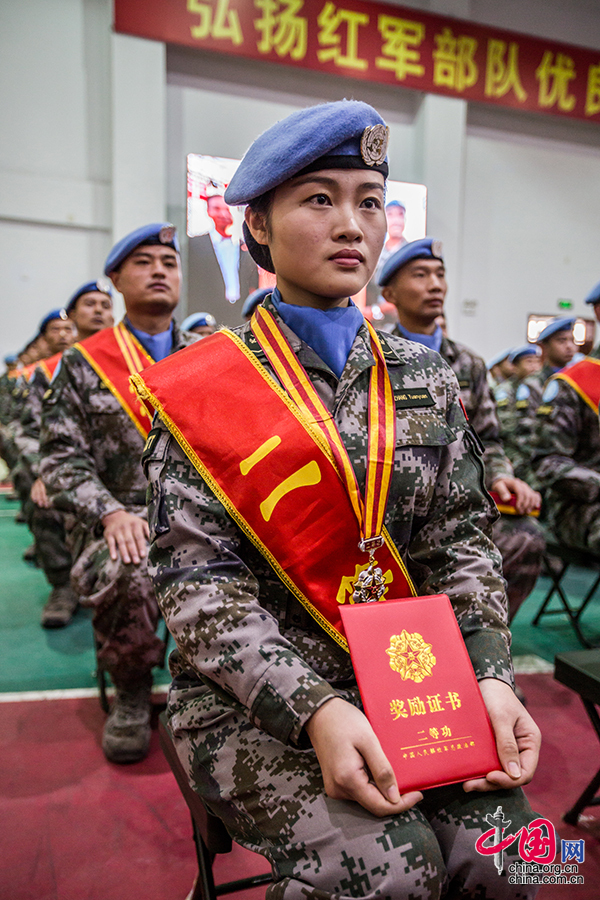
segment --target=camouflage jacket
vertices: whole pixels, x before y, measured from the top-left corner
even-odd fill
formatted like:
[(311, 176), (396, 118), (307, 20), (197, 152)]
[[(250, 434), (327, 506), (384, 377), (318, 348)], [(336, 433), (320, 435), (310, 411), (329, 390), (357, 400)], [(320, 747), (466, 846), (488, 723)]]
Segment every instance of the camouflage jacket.
[[(349, 655), (312, 620), (221, 505), (164, 425), (157, 420), (143, 460), (149, 479), (150, 570), (161, 609), (177, 643), (179, 659), (171, 670), (191, 696), (207, 683), (230, 705), (243, 711), (253, 723), (283, 742), (301, 742), (303, 725), (319, 705), (345, 687), (356, 686)], [(483, 487), (483, 469), (477, 446), (458, 401), (458, 385), (449, 367), (427, 348), (394, 336), (381, 336), (394, 393), (426, 388), (435, 402), (432, 407), (404, 408), (398, 395), (395, 465), (385, 523), (406, 564), (419, 594), (448, 593), (478, 676), (512, 680), (504, 585), (497, 551), (490, 539), (490, 526), (498, 515)], [(282, 328), (320, 396), (333, 415), (356, 472), (359, 485), (364, 490), (367, 446), (367, 408), (369, 372), (373, 362), (366, 326), (360, 328), (340, 381), (314, 352), (283, 324)], [(275, 379), (247, 324), (236, 330)], [(193, 728), (193, 704), (178, 725)], [(240, 384), (240, 403), (252, 405), (252, 397), (245, 397)]]
[(487, 369), (484, 360), (463, 345), (444, 337), (439, 352), (455, 373), (459, 384), (460, 394), (470, 423), (484, 447), (484, 460), (486, 476), (486, 486), (489, 490), (496, 480), (513, 476), (513, 468), (503, 448), (494, 399), (487, 378)]
[[(40, 473), (56, 510), (71, 513), (89, 528), (95, 528), (104, 516), (117, 510), (144, 505), (146, 484), (140, 465), (144, 439), (126, 412), (77, 348), (73, 347), (63, 353), (60, 368), (44, 398), (40, 444)], [(182, 331), (174, 323), (173, 352), (196, 341), (198, 336)]]
[[(552, 378), (546, 385), (536, 414), (532, 465), (544, 493), (544, 500), (551, 504), (574, 500), (586, 503), (594, 502), (600, 494), (600, 431), (598, 425), (598, 416), (571, 385), (559, 378)], [(599, 359), (598, 347), (592, 355)]]
[(50, 385), (48, 378), (42, 368), (38, 367), (30, 377), (20, 416), (19, 429), (15, 439), (22, 462), (32, 477), (36, 478), (39, 474), (39, 466), (40, 462), (39, 445), (42, 415), (42, 405), (44, 396)]

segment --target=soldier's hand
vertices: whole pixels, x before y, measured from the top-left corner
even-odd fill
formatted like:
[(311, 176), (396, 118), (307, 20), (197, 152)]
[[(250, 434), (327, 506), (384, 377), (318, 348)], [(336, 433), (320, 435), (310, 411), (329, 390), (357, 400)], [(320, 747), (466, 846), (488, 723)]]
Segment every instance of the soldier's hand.
[(503, 769), (490, 772), (486, 777), (465, 782), (463, 786), (465, 790), (491, 791), (501, 788), (512, 788), (529, 782), (533, 776), (537, 765), (541, 740), (540, 731), (530, 715), (520, 702), (509, 685), (496, 679), (485, 678), (479, 684), (494, 732), (498, 754)]
[(111, 559), (115, 561), (120, 557), (125, 564), (138, 564), (146, 557), (149, 534), (149, 530), (147, 521), (124, 510), (118, 510), (103, 517), (102, 522), (104, 529), (104, 536), (107, 542)]
[(382, 817), (402, 812), (409, 809), (422, 799), (422, 794), (416, 791), (400, 795), (394, 773), (369, 722), (361, 711), (341, 698), (333, 698), (325, 703), (314, 713), (305, 726), (321, 767), (326, 794), (333, 799), (354, 800), (374, 815)]
[(46, 509), (50, 508), (50, 503), (45, 486), (41, 479), (37, 478), (33, 483), (30, 492), (31, 499), (38, 507)]
[(520, 479), (512, 477), (499, 479), (493, 483), (492, 490), (497, 492), (502, 502), (507, 503), (511, 501), (511, 494), (515, 494), (515, 507), (518, 513), (522, 515), (526, 515), (541, 506), (541, 495)]

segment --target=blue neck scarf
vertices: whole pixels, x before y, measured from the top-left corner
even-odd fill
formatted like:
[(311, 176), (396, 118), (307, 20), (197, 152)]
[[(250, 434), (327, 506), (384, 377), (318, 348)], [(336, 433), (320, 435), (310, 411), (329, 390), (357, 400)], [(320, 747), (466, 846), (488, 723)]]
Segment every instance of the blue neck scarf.
[(172, 347), (173, 321), (171, 321), (168, 330), (154, 335), (148, 334), (133, 327), (126, 316), (125, 321), (128, 328), (132, 332), (148, 353), (155, 361), (160, 361), (170, 354)]
[(349, 307), (338, 307), (328, 310), (289, 304), (284, 302), (278, 289), (274, 288), (271, 299), (279, 315), (294, 333), (313, 349), (335, 374), (339, 380), (345, 366), (353, 344), (359, 330), (364, 321), (362, 313), (350, 299)]
[(397, 326), (399, 333), (407, 339), (424, 345), (433, 350), (439, 352), (441, 347), (443, 336), (441, 327), (438, 325), (433, 334), (412, 333), (398, 323)]

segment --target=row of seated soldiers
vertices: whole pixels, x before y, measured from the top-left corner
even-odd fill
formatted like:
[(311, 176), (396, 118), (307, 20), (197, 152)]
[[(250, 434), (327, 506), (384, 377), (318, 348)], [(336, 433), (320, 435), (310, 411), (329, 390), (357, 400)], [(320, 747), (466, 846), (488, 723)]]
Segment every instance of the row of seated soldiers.
[[(78, 602), (92, 608), (98, 659), (110, 675), (117, 692), (102, 735), (105, 755), (114, 762), (132, 762), (144, 757), (149, 747), (151, 670), (162, 659), (163, 644), (155, 634), (159, 613), (145, 563), (148, 535), (145, 500), (146, 486), (140, 463), (151, 421), (129, 390), (129, 376), (215, 329), (214, 319), (204, 314), (188, 317), (179, 328), (173, 319), (181, 287), (180, 252), (175, 229), (167, 223), (155, 223), (136, 230), (117, 243), (106, 260), (105, 273), (110, 282), (91, 282), (77, 290), (64, 311), (56, 310), (43, 320), (37, 340), (46, 342), (46, 360), (6, 376), (2, 405), (2, 454), (9, 464), (35, 538), (36, 555), (53, 589), (41, 619), (46, 628), (67, 624)], [(505, 512), (495, 523), (493, 537), (502, 555), (511, 619), (533, 587), (540, 571), (545, 538), (534, 514), (540, 504), (541, 475), (534, 484), (512, 464), (502, 443), (501, 428), (483, 359), (445, 336), (436, 320), (442, 314), (447, 285), (441, 242), (427, 238), (404, 245), (385, 262), (379, 278), (383, 297), (397, 309), (396, 333), (437, 350), (456, 373), (462, 398), (482, 460), (480, 477)], [(557, 397), (568, 384), (560, 382), (556, 396), (545, 397), (545, 422), (562, 423)], [(113, 328), (110, 283), (124, 296), (125, 319)], [(543, 488), (553, 491), (561, 479), (548, 449), (546, 468), (555, 473)], [(269, 288), (248, 297), (242, 313), (246, 319)], [(596, 494), (600, 493), (600, 474), (596, 474)]]

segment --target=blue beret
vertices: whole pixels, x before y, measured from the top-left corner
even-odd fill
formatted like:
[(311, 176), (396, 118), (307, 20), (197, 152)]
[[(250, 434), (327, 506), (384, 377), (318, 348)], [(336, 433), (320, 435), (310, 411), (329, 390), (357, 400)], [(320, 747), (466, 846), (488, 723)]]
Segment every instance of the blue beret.
[(172, 248), (179, 253), (180, 249), (177, 234), (176, 227), (169, 223), (153, 223), (139, 228), (127, 235), (114, 245), (107, 258), (104, 269), (104, 274), (108, 276), (138, 247), (142, 245), (156, 245), (161, 244)]
[(260, 288), (251, 293), (244, 302), (242, 309), (242, 317), (249, 318), (253, 315), (254, 311), (257, 307), (267, 295), (273, 292), (274, 286), (264, 288)]
[(406, 212), (406, 207), (403, 202), (397, 200), (393, 200), (386, 204), (385, 209), (387, 210), (391, 208), (400, 208)]
[(540, 333), (537, 339), (537, 343), (544, 341), (557, 333), (564, 331), (572, 331), (573, 326), (576, 321), (576, 317), (559, 317), (550, 322)]
[(509, 348), (496, 355), (487, 363), (487, 368), (489, 372), (492, 368), (502, 362), (508, 358), (515, 348)]
[(586, 297), (584, 302), (587, 304), (594, 305), (600, 302), (600, 282), (597, 283)]
[(246, 204), (315, 164), (315, 169), (355, 167), (373, 168), (387, 176), (387, 156), (388, 130), (384, 121), (374, 108), (361, 101), (343, 100), (310, 107), (297, 111), (275, 124), (256, 139), (243, 157), (224, 195), (226, 203), (233, 206)]
[(199, 312), (191, 314), (184, 319), (180, 326), (182, 330), (191, 330), (198, 327), (205, 326), (211, 326), (216, 328), (217, 323), (215, 318), (211, 313)]
[(430, 237), (426, 237), (406, 244), (393, 253), (387, 260), (383, 266), (379, 280), (380, 286), (386, 286), (397, 271), (409, 262), (415, 259), (437, 259), (443, 262), (442, 249), (442, 242)]
[(512, 350), (509, 356), (509, 362), (514, 363), (526, 356), (531, 355), (539, 356), (541, 352), (539, 347), (537, 345), (529, 343)]
[(19, 359), (18, 355), (10, 354), (4, 357), (4, 362), (7, 367), (13, 366), (17, 364)]
[(44, 333), (48, 325), (51, 321), (59, 319), (62, 320), (67, 320), (67, 314), (64, 308), (55, 309), (48, 313), (41, 321), (39, 325), (37, 337), (38, 337)]
[(65, 308), (66, 313), (69, 314), (73, 311), (78, 299), (86, 293), (95, 292), (105, 293), (112, 298), (112, 291), (110, 283), (100, 278), (99, 280), (86, 283), (78, 288), (76, 292), (70, 298)]

